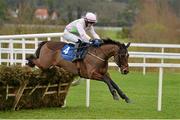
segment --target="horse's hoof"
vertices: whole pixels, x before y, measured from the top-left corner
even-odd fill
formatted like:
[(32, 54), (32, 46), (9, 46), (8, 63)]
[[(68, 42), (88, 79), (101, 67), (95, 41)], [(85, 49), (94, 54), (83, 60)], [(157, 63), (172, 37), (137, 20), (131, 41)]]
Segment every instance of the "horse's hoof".
[(126, 103), (132, 103), (130, 99), (128, 98), (129, 99), (125, 99)]
[(113, 96), (114, 101), (115, 100), (119, 100), (120, 99), (119, 96), (115, 95), (116, 96)]

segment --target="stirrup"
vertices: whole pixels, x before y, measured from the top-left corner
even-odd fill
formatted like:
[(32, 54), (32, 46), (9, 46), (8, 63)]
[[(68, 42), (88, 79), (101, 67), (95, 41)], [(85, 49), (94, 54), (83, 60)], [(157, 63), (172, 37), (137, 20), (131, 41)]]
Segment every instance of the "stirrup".
[(79, 56), (76, 57), (71, 61), (74, 62), (78, 60), (82, 60), (83, 59)]

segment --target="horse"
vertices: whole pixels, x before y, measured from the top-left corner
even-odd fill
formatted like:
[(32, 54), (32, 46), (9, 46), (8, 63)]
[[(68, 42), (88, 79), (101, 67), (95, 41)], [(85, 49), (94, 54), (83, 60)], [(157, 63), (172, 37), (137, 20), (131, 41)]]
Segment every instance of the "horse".
[(27, 58), (29, 67), (34, 67), (35, 65), (41, 69), (44, 70), (48, 69), (53, 66), (57, 66), (62, 68), (73, 74), (84, 78), (93, 80), (102, 81), (107, 84), (107, 85), (114, 100), (118, 100), (121, 98), (120, 97), (125, 100), (125, 102), (129, 103), (131, 101), (128, 97), (111, 78), (109, 73), (107, 72), (108, 68), (108, 59), (114, 56), (114, 61), (118, 66), (120, 69), (122, 74), (127, 74), (129, 71), (128, 60), (129, 56), (128, 51), (128, 47), (130, 46), (130, 42), (126, 45), (122, 43), (112, 40), (108, 38), (109, 39), (103, 39), (102, 38), (103, 42), (99, 47), (91, 46), (91, 45), (87, 48), (87, 52), (84, 58), (85, 59), (74, 61), (75, 62), (68, 61), (63, 59), (60, 53), (62, 52), (62, 48), (66, 45), (69, 43), (67, 43), (58, 41), (44, 41), (40, 43), (34, 55)]

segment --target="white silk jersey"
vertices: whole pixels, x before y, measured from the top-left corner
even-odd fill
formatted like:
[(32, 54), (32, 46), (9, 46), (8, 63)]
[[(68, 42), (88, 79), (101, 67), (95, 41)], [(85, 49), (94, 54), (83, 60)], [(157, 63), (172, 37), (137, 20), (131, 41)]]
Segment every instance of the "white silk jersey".
[(84, 18), (80, 18), (82, 19), (78, 19), (68, 24), (65, 28), (67, 31), (73, 34), (78, 36), (85, 42), (89, 42), (90, 38), (90, 36), (85, 33), (88, 31), (91, 33), (92, 37), (96, 39), (100, 39), (99, 35), (95, 32), (94, 28), (91, 24), (91, 26), (88, 26), (86, 27)]

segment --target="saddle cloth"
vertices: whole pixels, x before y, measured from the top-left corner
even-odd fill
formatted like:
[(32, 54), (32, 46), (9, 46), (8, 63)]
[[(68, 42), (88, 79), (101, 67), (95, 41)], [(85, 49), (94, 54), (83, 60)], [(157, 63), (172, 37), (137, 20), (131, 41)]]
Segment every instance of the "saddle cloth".
[(75, 57), (76, 56), (75, 49), (76, 49), (74, 44), (68, 44), (64, 45), (64, 46), (61, 50), (61, 57), (64, 59), (68, 61), (72, 61)]
[[(61, 54), (62, 58), (68, 61), (70, 61), (74, 60), (74, 58), (76, 57), (76, 53), (77, 54), (81, 56), (81, 59), (83, 59), (87, 53), (87, 48), (89, 47), (86, 47), (86, 45), (87, 43), (82, 44), (81, 48), (78, 48), (78, 53), (77, 51), (74, 44), (68, 43), (70, 44), (65, 44), (63, 48), (61, 50)], [(82, 47), (83, 46), (85, 47)]]

